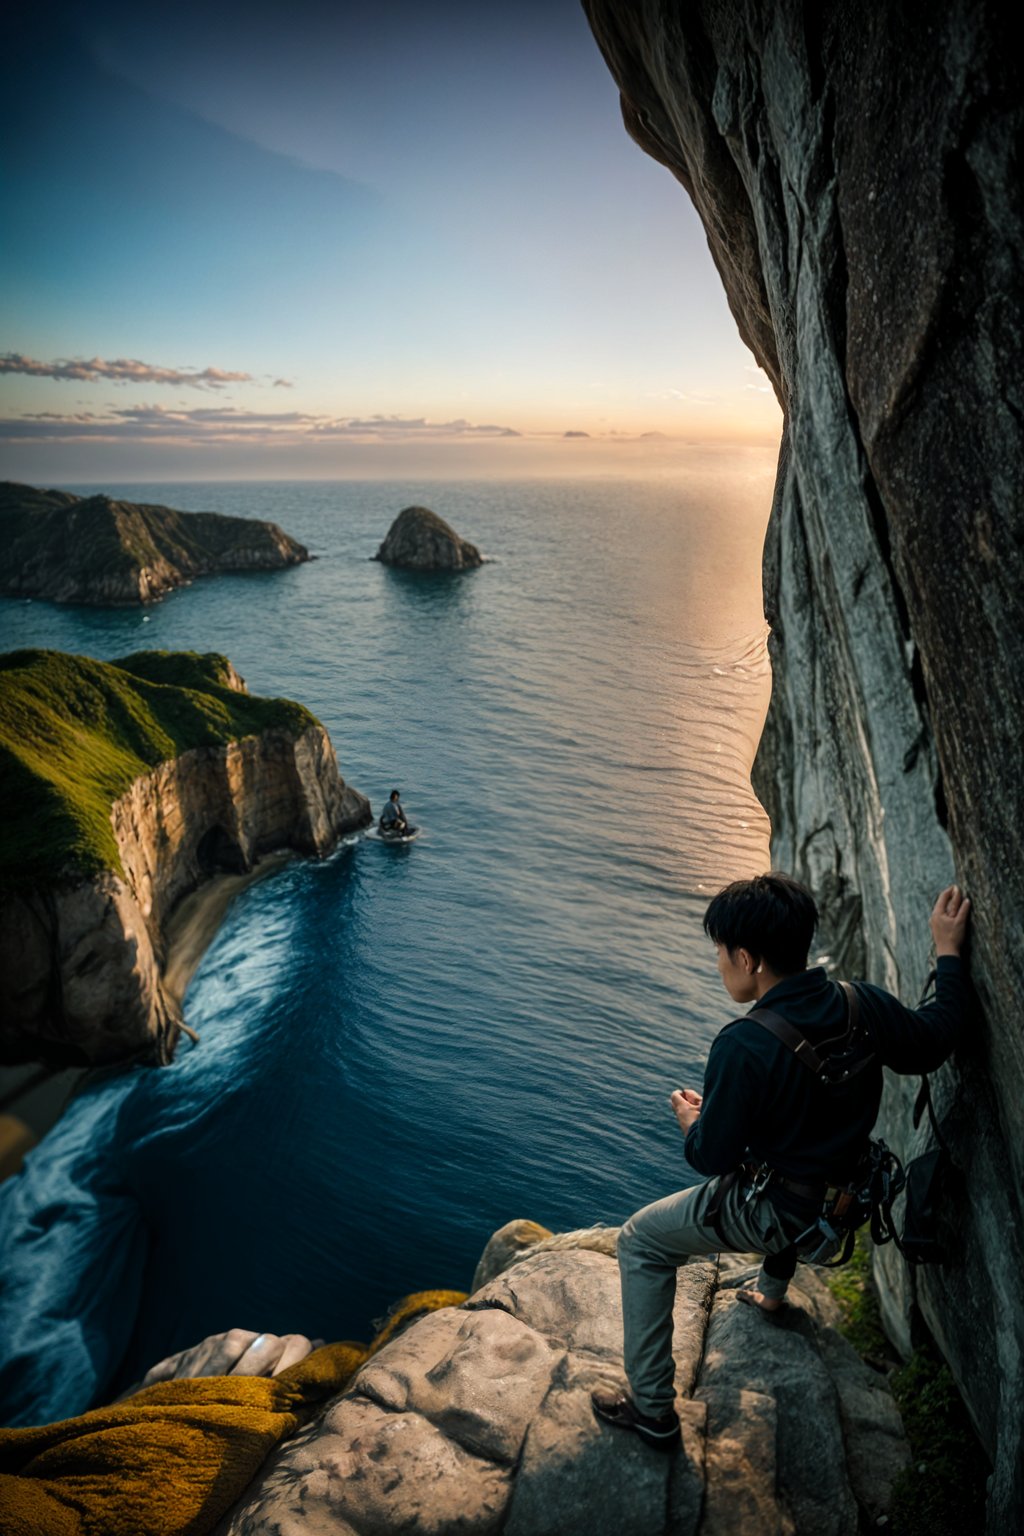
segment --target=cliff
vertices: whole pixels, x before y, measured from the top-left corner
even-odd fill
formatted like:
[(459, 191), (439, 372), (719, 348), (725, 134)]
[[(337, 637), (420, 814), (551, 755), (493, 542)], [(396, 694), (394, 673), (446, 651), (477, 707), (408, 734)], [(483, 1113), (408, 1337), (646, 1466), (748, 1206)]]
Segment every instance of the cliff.
[[(684, 185), (700, 214), (740, 332), (772, 380), (785, 411), (785, 430), (765, 559), (766, 606), (773, 631), (774, 696), (756, 767), (756, 784), (773, 820), (773, 861), (811, 883), (822, 900), (828, 946), (839, 972), (865, 976), (915, 1001), (929, 966), (926, 916), (937, 890), (955, 873), (974, 899), (972, 971), (985, 1011), (984, 1029), (938, 1077), (937, 1100), (960, 1172), (944, 1213), (958, 1253), (953, 1265), (911, 1273), (888, 1251), (880, 1277), (891, 1332), (903, 1346), (922, 1317), (951, 1364), (992, 1462), (991, 1528), (1016, 1529), (1024, 1516), (1022, 1475), (1024, 1295), (1021, 1192), (1024, 1041), (1019, 1025), (1024, 879), (1019, 849), (1020, 742), (1024, 733), (1024, 541), (1021, 537), (1021, 189), (1022, 92), (1008, 9), (992, 3), (803, 6), (794, 0), (584, 0), (595, 36), (620, 87), (627, 130)], [(930, 1142), (909, 1120), (914, 1082), (889, 1081), (880, 1131), (906, 1155)]]
[(886, 1386), (835, 1330), (836, 1302), (811, 1270), (800, 1269), (785, 1318), (774, 1322), (736, 1300), (736, 1287), (755, 1272), (738, 1257), (692, 1262), (680, 1270), (673, 1321), (682, 1448), (671, 1457), (653, 1453), (633, 1436), (597, 1421), (589, 1396), (596, 1385), (623, 1382), (621, 1302), (614, 1229), (552, 1236), (532, 1223), (511, 1223), (491, 1239), (468, 1301), (432, 1312), (373, 1352), (340, 1397), (272, 1457), (218, 1530), (219, 1536), (265, 1536), (282, 1531), (462, 1533), (473, 1536), (783, 1536), (848, 1536), (886, 1520), (892, 1489), (909, 1456), (898, 1413)]
[(5, 807), (0, 866), (0, 1058), (7, 1062), (37, 1059), (53, 1064), (102, 1063), (140, 1056), (166, 1062), (174, 1052), (181, 1024), (177, 1002), (163, 985), (165, 923), (181, 897), (217, 871), (248, 871), (262, 855), (281, 848), (323, 855), (344, 832), (370, 821), (369, 802), (341, 779), (329, 737), (313, 715), (290, 701), (252, 698), (226, 657), (148, 651), (109, 664), (56, 652), (22, 651), (0, 657), (0, 791)]
[(228, 571), (274, 570), (309, 560), (308, 551), (273, 523), (212, 513), (187, 513), (161, 506), (118, 501), (101, 494), (87, 498), (5, 482), (0, 485), (0, 594), (106, 606), (130, 605), (153, 601), (197, 576)]

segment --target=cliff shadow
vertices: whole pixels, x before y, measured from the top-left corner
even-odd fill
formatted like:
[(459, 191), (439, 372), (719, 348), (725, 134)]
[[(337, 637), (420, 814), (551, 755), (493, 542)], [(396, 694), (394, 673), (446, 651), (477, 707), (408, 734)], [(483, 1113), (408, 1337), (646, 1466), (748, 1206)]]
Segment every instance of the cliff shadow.
[(214, 824), (202, 835), (197, 846), (196, 856), (199, 867), (204, 876), (211, 876), (218, 873), (245, 874), (250, 866), (238, 841), (221, 824)]

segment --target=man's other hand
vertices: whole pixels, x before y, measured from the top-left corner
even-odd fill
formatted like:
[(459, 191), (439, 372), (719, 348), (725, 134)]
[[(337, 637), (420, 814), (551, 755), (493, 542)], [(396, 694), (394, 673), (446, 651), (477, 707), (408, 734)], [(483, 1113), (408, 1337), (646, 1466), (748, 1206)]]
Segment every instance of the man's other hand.
[(944, 889), (938, 897), (930, 917), (930, 927), (935, 943), (937, 957), (948, 955), (959, 956), (964, 945), (971, 906), (970, 899), (963, 896), (961, 889), (955, 884)]
[(669, 1101), (681, 1130), (687, 1134), (700, 1115), (702, 1103), (702, 1095), (690, 1089), (675, 1089), (671, 1095)]
[(208, 1337), (199, 1344), (173, 1355), (151, 1367), (140, 1385), (148, 1386), (162, 1381), (192, 1377), (219, 1375), (277, 1375), (288, 1366), (304, 1358), (316, 1346), (307, 1337), (293, 1334), (281, 1336), (270, 1333), (257, 1334), (247, 1330), (234, 1329)]

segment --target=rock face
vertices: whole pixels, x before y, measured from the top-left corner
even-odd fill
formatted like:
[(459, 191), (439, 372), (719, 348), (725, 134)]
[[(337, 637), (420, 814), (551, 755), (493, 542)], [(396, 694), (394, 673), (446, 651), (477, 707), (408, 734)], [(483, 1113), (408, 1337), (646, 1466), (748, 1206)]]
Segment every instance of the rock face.
[[(109, 815), (120, 868), (78, 873), (68, 864), (48, 878), (36, 877), (21, 884), (5, 870), (5, 889), (0, 889), (0, 1060), (43, 1060), (55, 1065), (108, 1063), (140, 1056), (165, 1062), (173, 1054), (181, 1026), (179, 1006), (163, 985), (165, 923), (181, 897), (218, 871), (245, 872), (265, 853), (283, 849), (318, 855), (328, 852), (343, 833), (370, 822), (370, 802), (340, 777), (334, 750), (324, 728), (307, 713), (286, 705), (298, 723), (289, 729), (283, 722), (237, 739), (184, 751), (137, 777), (111, 805)], [(242, 678), (222, 659), (147, 653), (129, 661), (159, 676), (173, 664), (188, 667), (197, 683), (206, 662), (215, 662), (221, 687), (247, 695)], [(94, 672), (122, 670), (88, 662)], [(20, 787), (16, 769), (11, 779), (15, 794)]]
[(412, 506), (399, 513), (374, 558), (386, 564), (412, 570), (464, 570), (478, 567), (483, 564), (482, 556), (474, 545), (460, 538), (446, 522), (427, 508)]
[[(910, 1274), (890, 1249), (880, 1277), (892, 1336), (906, 1347), (915, 1316), (922, 1316), (951, 1364), (994, 1465), (989, 1515), (995, 1529), (1018, 1528), (1024, 1515), (1020, 1446), (1024, 1432), (1024, 1212), (1022, 1208), (1024, 1055), (1019, 996), (1024, 934), (1024, 865), (1018, 856), (1024, 723), (1024, 541), (1021, 537), (1022, 210), (1018, 166), (1024, 102), (1007, 8), (991, 3), (802, 6), (794, 0), (584, 1), (594, 33), (620, 86), (627, 129), (685, 186), (701, 216), (740, 331), (773, 381), (785, 413), (785, 430), (765, 564), (766, 605), (773, 630), (774, 697), (756, 768), (756, 784), (773, 820), (773, 862), (810, 882), (822, 900), (827, 945), (840, 972), (868, 977), (915, 1001), (930, 963), (926, 916), (937, 890), (955, 874), (974, 898), (972, 972), (985, 1009), (985, 1029), (939, 1077), (936, 1094), (960, 1171), (946, 1214), (959, 1239), (955, 1265)], [(890, 1082), (881, 1131), (905, 1155), (929, 1144), (909, 1123), (913, 1082)]]
[(309, 560), (308, 551), (273, 523), (212, 513), (187, 513), (160, 506), (131, 504), (99, 494), (88, 498), (6, 482), (0, 485), (0, 594), (103, 606), (121, 606), (152, 602), (195, 577), (219, 572), (278, 569)]
[[(695, 1262), (679, 1271), (674, 1315), (677, 1401), (683, 1425), (682, 1450), (671, 1458), (653, 1453), (633, 1436), (596, 1421), (588, 1395), (600, 1383), (624, 1381), (618, 1264), (608, 1253), (540, 1245), (491, 1278), (461, 1306), (434, 1312), (373, 1355), (327, 1412), (271, 1457), (218, 1536), (264, 1536), (289, 1531), (338, 1536), (399, 1530), (417, 1536), (503, 1532), (515, 1536), (849, 1536), (887, 1513), (892, 1482), (908, 1457), (898, 1413), (886, 1387), (833, 1329), (835, 1302), (812, 1272), (801, 1270), (785, 1322), (774, 1322), (736, 1301), (735, 1286), (753, 1272), (740, 1260)], [(516, 1248), (498, 1235), (485, 1256), (484, 1268)]]

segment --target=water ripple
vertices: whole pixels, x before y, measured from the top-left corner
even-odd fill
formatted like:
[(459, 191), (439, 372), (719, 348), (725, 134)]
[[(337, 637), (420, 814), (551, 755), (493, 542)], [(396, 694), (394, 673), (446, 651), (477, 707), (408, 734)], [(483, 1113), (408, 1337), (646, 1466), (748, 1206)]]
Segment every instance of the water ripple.
[[(143, 633), (140, 614), (0, 604), (0, 643), (57, 645), (111, 658), (142, 645), (226, 650), (256, 692), (301, 698), (329, 725), (344, 773), (379, 804), (396, 782), (424, 836), (408, 851), (365, 841), (320, 864), (297, 861), (239, 896), (187, 993), (187, 1018), (203, 1039), (164, 1073), (136, 1073), (114, 1085), (120, 1107), (110, 1153), (125, 1168), (149, 1233), (143, 1307), (122, 1361), (121, 1377), (214, 1329), (238, 1325), (359, 1338), (394, 1295), (431, 1285), (465, 1285), (489, 1230), (522, 1214), (559, 1227), (611, 1221), (689, 1179), (666, 1098), (672, 1086), (698, 1078), (708, 1039), (729, 1014), (699, 922), (708, 892), (767, 863), (767, 822), (747, 779), (771, 686), (756, 564), (771, 475), (767, 462), (762, 479), (718, 477), (713, 498), (702, 485), (310, 485), (135, 487), (138, 498), (273, 517), (321, 557), (284, 574), (199, 582), (158, 605)], [(368, 560), (394, 513), (411, 500), (431, 505), (495, 556), (495, 563), (457, 580), (392, 573)], [(101, 1091), (73, 1104), (79, 1135), (111, 1120)], [(34, 1155), (77, 1170), (67, 1135)]]

